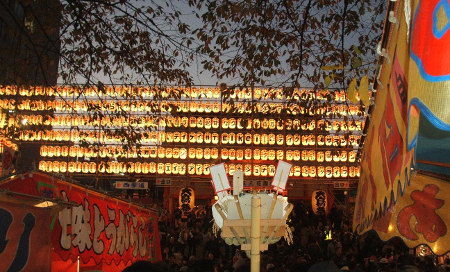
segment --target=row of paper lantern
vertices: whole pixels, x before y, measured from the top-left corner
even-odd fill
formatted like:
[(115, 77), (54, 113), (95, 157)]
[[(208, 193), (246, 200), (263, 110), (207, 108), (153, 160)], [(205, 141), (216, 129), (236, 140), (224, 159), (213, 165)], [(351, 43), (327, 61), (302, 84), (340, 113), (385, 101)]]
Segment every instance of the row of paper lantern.
[[(68, 86), (40, 87), (28, 88), (12, 86), (4, 86), (0, 88), (0, 95), (18, 95), (27, 97), (36, 96), (46, 96), (79, 97), (80, 95), (96, 97), (98, 96), (115, 98), (136, 96), (154, 98), (154, 97), (167, 98), (178, 96), (185, 98), (200, 98), (217, 99), (221, 98), (221, 90), (217, 87), (213, 88), (193, 87), (171, 87), (159, 89), (155, 87), (145, 87), (115, 86), (116, 87), (105, 86), (102, 90), (96, 87), (86, 88), (75, 88)], [(281, 88), (276, 89), (260, 88), (251, 89), (249, 88), (236, 88), (229, 92), (230, 98), (235, 99), (248, 99), (281, 100), (287, 98)], [(299, 100), (310, 100), (314, 99), (321, 100), (327, 100), (329, 96), (336, 101), (346, 102), (346, 92), (343, 90), (329, 91), (331, 90), (317, 90), (295, 89), (289, 96), (290, 99)]]
[[(284, 134), (234, 133), (227, 133), (191, 132), (174, 132), (154, 131), (149, 133), (142, 139), (142, 143), (154, 144), (163, 143), (186, 143), (201, 144), (244, 145), (275, 145), (282, 146), (286, 144), (288, 146), (316, 146), (331, 146), (354, 147), (359, 145), (360, 135), (334, 135), (292, 134), (282, 135)], [(77, 141), (84, 140), (93, 141), (110, 142), (115, 139), (103, 132), (89, 131), (45, 130), (47, 131), (22, 131), (19, 138), (24, 141)]]
[(219, 150), (218, 148), (184, 148), (144, 147), (139, 150), (134, 149), (126, 151), (120, 147), (100, 147), (98, 152), (91, 148), (75, 146), (49, 146), (43, 145), (40, 149), (40, 153), (41, 157), (72, 157), (93, 158), (97, 157), (104, 158), (136, 158), (185, 159), (218, 159), (220, 155), (221, 160), (252, 160), (286, 160), (291, 161), (346, 162), (356, 162), (357, 151), (348, 151), (343, 150), (338, 152), (309, 150), (292, 150), (256, 149), (231, 149), (223, 148)]
[[(199, 101), (163, 101), (159, 102), (154, 100), (138, 100), (130, 101), (124, 100), (120, 101), (108, 100), (104, 101), (96, 100), (79, 100), (75, 101), (57, 100), (33, 100), (29, 99), (17, 101), (14, 99), (0, 99), (0, 108), (11, 110), (44, 111), (47, 110), (51, 111), (64, 112), (81, 111), (86, 112), (90, 111), (94, 108), (100, 111), (116, 113), (117, 112), (133, 112), (137, 113), (154, 112), (172, 112), (172, 111), (188, 113), (212, 113), (227, 112), (232, 108), (231, 104), (208, 101), (207, 102)], [(288, 106), (282, 103), (257, 103), (253, 109), (248, 103), (240, 102), (242, 103), (234, 103), (233, 106), (237, 113), (251, 113), (254, 111), (262, 113), (281, 113), (282, 110), (289, 108), (292, 115), (305, 114), (312, 116), (316, 114), (323, 115), (339, 114), (343, 116), (350, 115), (362, 115), (364, 114), (359, 107), (354, 105), (348, 106), (344, 104), (336, 105), (330, 107), (324, 106), (317, 106), (313, 109), (304, 107), (294, 104)]]
[[(224, 118), (220, 119), (216, 117), (212, 118), (194, 117), (178, 117), (160, 118), (140, 115), (128, 116), (107, 116), (94, 118), (88, 115), (83, 116), (77, 115), (59, 114), (54, 116), (34, 115), (22, 115), (15, 117), (12, 116), (7, 119), (7, 127), (16, 126), (15, 121), (26, 119), (28, 125), (67, 126), (89, 127), (93, 126), (116, 127), (122, 127), (127, 126), (143, 128), (162, 127), (212, 129), (238, 129), (243, 130), (245, 121), (240, 118)], [(246, 121), (245, 129), (283, 130), (306, 131), (313, 131), (317, 128), (327, 131), (337, 130), (346, 131), (361, 131), (363, 126), (363, 121), (358, 120), (354, 121), (336, 120), (332, 121), (322, 120), (285, 119), (284, 122), (273, 119), (255, 119), (257, 118)], [(2, 120), (6, 120), (5, 114), (2, 114)]]
[[(39, 170), (47, 172), (60, 173), (84, 173), (89, 174), (98, 173), (118, 174), (122, 173), (153, 174), (182, 175), (188, 174), (191, 175), (210, 175), (210, 164), (196, 164), (192, 163), (186, 164), (182, 163), (128, 162), (129, 163), (117, 162), (98, 163), (92, 162), (75, 162), (53, 161), (39, 161)], [(359, 177), (360, 173), (359, 167), (355, 166), (293, 166), (289, 175), (295, 177), (345, 178), (350, 177), (352, 178)], [(229, 175), (233, 175), (236, 170), (241, 169), (246, 176), (274, 176), (276, 169), (276, 165), (226, 164), (225, 169)]]

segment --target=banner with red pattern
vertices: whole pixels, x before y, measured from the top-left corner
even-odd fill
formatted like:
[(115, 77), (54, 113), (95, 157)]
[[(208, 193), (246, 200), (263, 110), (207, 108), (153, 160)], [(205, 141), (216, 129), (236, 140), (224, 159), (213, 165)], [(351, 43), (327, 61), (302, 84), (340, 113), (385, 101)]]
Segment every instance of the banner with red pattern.
[(356, 200), (353, 227), (359, 234), (374, 229), (384, 241), (396, 236), (401, 237), (409, 247), (426, 244), (437, 254), (443, 254), (450, 250), (450, 206), (447, 202), (450, 191), (450, 183), (444, 180), (450, 173), (450, 78), (450, 1), (434, 0), (424, 1), (414, 0), (412, 1), (389, 1), (383, 39), (380, 43), (380, 69), (377, 75), (375, 105), (369, 123), (361, 160), (361, 173)]
[(31, 195), (41, 196), (61, 201), (59, 211), (52, 219), (51, 227), (52, 243), (55, 252), (63, 261), (70, 260), (76, 262), (78, 255), (83, 263), (88, 263), (91, 258), (98, 264), (113, 264), (117, 265), (121, 262), (128, 264), (137, 260), (160, 261), (161, 257), (157, 220), (157, 213), (152, 211), (105, 195), (40, 173), (33, 173), (15, 177), (0, 184), (0, 188)]
[(0, 199), (0, 271), (50, 271), (51, 263), (51, 234), (50, 230), (51, 214), (49, 209), (38, 208), (24, 204), (13, 203), (9, 201), (4, 201), (6, 198)]

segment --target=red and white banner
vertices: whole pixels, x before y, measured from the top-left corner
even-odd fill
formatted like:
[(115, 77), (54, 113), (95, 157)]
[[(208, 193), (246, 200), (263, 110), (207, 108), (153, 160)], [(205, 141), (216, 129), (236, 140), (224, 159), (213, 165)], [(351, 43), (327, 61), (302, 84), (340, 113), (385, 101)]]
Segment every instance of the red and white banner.
[(6, 188), (12, 191), (49, 198), (58, 199), (71, 204), (63, 206), (53, 219), (51, 237), (54, 252), (64, 261), (69, 260), (76, 261), (78, 256), (83, 263), (88, 263), (91, 258), (98, 264), (113, 264), (117, 265), (123, 261), (123, 264), (129, 264), (137, 260), (144, 260), (157, 261), (161, 260), (159, 237), (157, 225), (157, 213), (103, 194), (39, 173), (33, 173), (12, 179), (0, 184), (0, 188)]
[(51, 234), (50, 229), (51, 217), (51, 213), (49, 209), (44, 209), (26, 205), (7, 202), (0, 200), (0, 271), (50, 271), (51, 263)]

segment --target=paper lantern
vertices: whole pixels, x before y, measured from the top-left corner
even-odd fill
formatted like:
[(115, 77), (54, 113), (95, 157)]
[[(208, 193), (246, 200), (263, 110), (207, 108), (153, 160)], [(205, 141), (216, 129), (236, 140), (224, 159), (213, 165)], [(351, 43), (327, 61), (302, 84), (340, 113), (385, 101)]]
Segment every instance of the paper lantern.
[(267, 134), (261, 134), (261, 145), (267, 145), (269, 140), (269, 138)]
[(268, 150), (264, 149), (262, 150), (261, 151), (261, 160), (268, 160)]
[(40, 152), (41, 157), (46, 157), (48, 154), (48, 147), (44, 145), (42, 147), (41, 145)]
[(289, 134), (287, 134), (286, 137), (286, 145), (288, 146), (292, 146), (294, 142), (293, 139), (293, 135)]
[(252, 159), (252, 150), (250, 149), (245, 149), (244, 152), (244, 158), (245, 160), (249, 160)]
[(195, 159), (196, 153), (196, 152), (195, 148), (189, 148), (188, 151), (188, 155), (189, 159)]
[(159, 147), (157, 148), (158, 158), (164, 158), (165, 156), (165, 148), (161, 147)]
[(209, 148), (205, 148), (204, 150), (204, 154), (203, 155), (205, 159), (209, 160), (211, 157), (211, 150)]
[(307, 150), (303, 150), (302, 149), (301, 154), (302, 161), (308, 161), (308, 152)]
[(311, 177), (315, 177), (316, 175), (316, 167), (314, 166), (310, 166), (309, 169), (309, 176)]
[(202, 159), (203, 157), (203, 150), (202, 148), (199, 148), (195, 149), (195, 158), (198, 159)]
[(350, 151), (348, 154), (348, 161), (351, 162), (355, 162), (357, 153), (356, 151)]
[(317, 161), (319, 162), (323, 162), (325, 158), (325, 156), (324, 152), (320, 151), (318, 151), (317, 154)]
[(261, 136), (260, 134), (254, 134), (253, 137), (253, 144), (258, 145), (260, 144)]
[(268, 152), (268, 156), (269, 160), (275, 160), (276, 156), (276, 151), (274, 150), (269, 150)]
[(165, 172), (165, 164), (163, 163), (157, 163), (157, 173), (160, 174), (164, 174)]
[(219, 137), (218, 133), (212, 133), (212, 141), (210, 141), (214, 144), (218, 144), (219, 142)]
[(267, 176), (268, 174), (268, 169), (267, 165), (261, 165), (260, 168), (260, 172), (261, 176)]
[(302, 169), (302, 176), (304, 177), (308, 177), (309, 173), (309, 167), (307, 166), (303, 166)]
[(341, 177), (345, 178), (349, 175), (348, 174), (347, 166), (341, 166), (340, 171)]
[(212, 148), (211, 151), (211, 158), (213, 159), (217, 159), (219, 155), (219, 150), (216, 148)]
[(155, 162), (151, 162), (150, 164), (149, 162), (149, 172), (153, 174), (157, 172), (158, 166)]
[(243, 144), (244, 142), (244, 135), (242, 133), (238, 133), (237, 135), (236, 133), (236, 143), (239, 144)]
[(219, 128), (220, 121), (219, 118), (215, 117), (212, 119), (212, 128), (215, 129)]
[(282, 134), (278, 134), (276, 137), (276, 141), (277, 145), (281, 145), (280, 146), (284, 145), (284, 136)]
[(39, 164), (39, 170), (46, 172), (47, 170), (47, 162), (45, 161), (40, 161)]
[(321, 215), (325, 215), (327, 211), (328, 207), (328, 201), (326, 192), (321, 190), (317, 190), (312, 193), (312, 198), (311, 202), (313, 211), (315, 214)]
[(275, 145), (276, 141), (276, 137), (275, 135), (271, 133), (270, 135), (269, 133), (269, 144), (271, 145)]
[(210, 166), (212, 165), (208, 164), (204, 164), (203, 167), (203, 175), (210, 175)]
[(239, 160), (240, 161), (244, 159), (244, 151), (242, 149), (238, 149), (237, 151), (236, 149), (236, 160)]
[(325, 177), (325, 167), (323, 166), (318, 166), (317, 169), (317, 176), (320, 177)]
[(340, 168), (339, 166), (335, 166), (334, 168), (333, 166), (333, 177), (335, 178), (339, 178), (340, 176)]
[(236, 120), (235, 118), (231, 118), (229, 119), (229, 123), (228, 125), (229, 129), (235, 129), (236, 127)]
[(300, 150), (296, 149), (295, 151), (294, 149), (293, 155), (293, 159), (296, 161), (300, 161), (301, 157), (301, 153)]
[(261, 151), (259, 149), (255, 149), (253, 152), (253, 158), (256, 160), (260, 160), (261, 158)]
[(317, 143), (319, 146), (323, 146), (325, 143), (325, 136), (323, 135), (318, 135), (317, 138)]
[(244, 175), (247, 176), (251, 176), (252, 172), (252, 165), (250, 164), (245, 164), (244, 167)]
[(221, 150), (221, 159), (224, 160), (228, 159), (228, 149), (224, 148)]
[(277, 160), (284, 160), (284, 151), (282, 150), (277, 150), (276, 152), (276, 156)]
[(330, 162), (332, 161), (332, 156), (333, 158), (331, 151), (326, 151), (325, 154), (325, 161)]
[(229, 164), (229, 173), (230, 175), (234, 175), (235, 171), (236, 171), (236, 167), (235, 164)]
[(236, 158), (236, 150), (234, 149), (229, 149), (229, 159), (231, 160), (235, 160)]
[(258, 165), (254, 165), (253, 168), (253, 175), (256, 176), (260, 176), (261, 172), (260, 170), (260, 166)]
[(253, 122), (252, 127), (255, 129), (260, 129), (261, 127), (261, 121), (259, 119), (255, 118), (254, 120), (253, 118)]
[(180, 163), (179, 165), (178, 163), (179, 170), (179, 174), (181, 175), (185, 175), (186, 173), (186, 165), (182, 163)]
[(221, 127), (224, 129), (228, 129), (229, 127), (229, 120), (227, 118), (223, 118), (222, 120)]
[(248, 133), (246, 133), (244, 137), (244, 142), (247, 146), (248, 145), (252, 144), (252, 134)]
[(310, 150), (308, 153), (308, 157), (310, 161), (315, 161), (316, 159), (316, 154), (315, 150)]
[(193, 163), (189, 163), (187, 167), (188, 173), (190, 175), (195, 175), (196, 165)]
[(325, 174), (326, 178), (332, 178), (333, 174), (333, 168), (331, 166), (327, 166), (325, 169)]
[(197, 134), (196, 132), (196, 142), (201, 144), (202, 142), (203, 144), (204, 136), (202, 132), (198, 132)]
[(222, 133), (221, 136), (221, 143), (224, 144), (228, 144), (228, 134), (226, 133)]
[(172, 158), (173, 154), (172, 148), (165, 148), (165, 157), (168, 158)]

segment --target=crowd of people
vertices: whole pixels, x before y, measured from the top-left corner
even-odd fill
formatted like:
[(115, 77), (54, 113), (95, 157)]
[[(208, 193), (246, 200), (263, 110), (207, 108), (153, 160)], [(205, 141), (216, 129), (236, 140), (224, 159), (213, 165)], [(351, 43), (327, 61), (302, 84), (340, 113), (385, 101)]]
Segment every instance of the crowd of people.
[[(448, 259), (438, 264), (437, 257), (430, 255), (417, 257), (413, 249), (407, 248), (401, 239), (395, 238), (385, 242), (381, 240), (375, 232), (369, 232), (361, 236), (353, 233), (351, 228), (349, 215), (342, 209), (333, 208), (328, 215), (316, 215), (310, 209), (301, 203), (296, 203), (295, 207), (288, 220), (293, 236), (293, 244), (289, 245), (282, 239), (277, 243), (269, 246), (268, 250), (261, 253), (261, 272), (271, 272), (282, 271), (286, 272), (299, 271), (360, 271), (373, 272), (396, 271), (421, 271), (425, 272), (438, 271), (450, 271), (450, 263)], [(250, 259), (239, 247), (226, 245), (224, 240), (213, 235), (212, 228), (213, 221), (210, 209), (206, 209), (202, 216), (190, 216), (184, 219), (180, 218), (173, 218), (161, 222), (159, 227), (161, 238), (161, 247), (163, 263), (159, 264), (164, 267), (162, 271), (183, 272), (229, 272), (250, 271)]]

